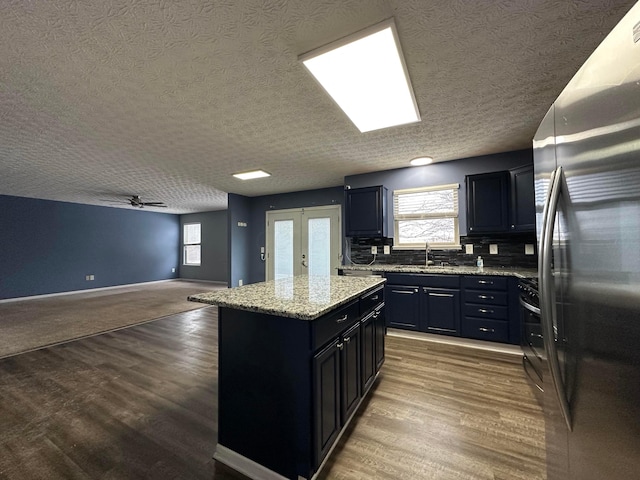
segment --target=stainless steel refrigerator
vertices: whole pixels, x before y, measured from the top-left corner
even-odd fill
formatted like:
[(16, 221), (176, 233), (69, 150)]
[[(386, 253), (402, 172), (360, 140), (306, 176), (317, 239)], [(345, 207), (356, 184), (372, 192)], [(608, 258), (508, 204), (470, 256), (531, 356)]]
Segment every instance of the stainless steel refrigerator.
[(548, 480), (640, 479), (640, 6), (639, 2), (633, 7), (587, 61), (554, 103), (541, 124), (534, 140), (534, 161), (539, 252), (540, 300), (545, 348), (544, 391)]

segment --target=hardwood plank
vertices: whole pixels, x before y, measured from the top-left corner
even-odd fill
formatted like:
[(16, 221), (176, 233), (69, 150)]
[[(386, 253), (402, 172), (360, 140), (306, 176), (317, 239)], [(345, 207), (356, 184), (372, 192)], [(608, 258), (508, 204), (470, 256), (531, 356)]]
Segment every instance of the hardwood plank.
[[(244, 476), (212, 460), (217, 434), (217, 308), (210, 307), (174, 315), (153, 322), (0, 360), (0, 478), (12, 480), (61, 478), (80, 479), (174, 478), (195, 479), (244, 480)], [(387, 336), (386, 362), (369, 398), (363, 404), (318, 478), (325, 479), (490, 479), (541, 480), (545, 479), (544, 424), (540, 407), (536, 403), (516, 357), (413, 339)]]

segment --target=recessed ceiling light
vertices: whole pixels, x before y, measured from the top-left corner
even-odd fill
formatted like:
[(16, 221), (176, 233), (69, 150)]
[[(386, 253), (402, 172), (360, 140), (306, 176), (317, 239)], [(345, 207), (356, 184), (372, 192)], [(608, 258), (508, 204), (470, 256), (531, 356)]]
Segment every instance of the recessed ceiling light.
[(256, 171), (252, 171), (246, 172), (233, 174), (233, 176), (239, 179), (244, 180), (254, 179), (259, 178), (268, 177), (272, 174), (266, 172), (262, 170), (254, 170)]
[(418, 122), (421, 120), (403, 57), (395, 24), (392, 18), (352, 35), (300, 56), (299, 59), (346, 114), (362, 133), (398, 125)]
[(431, 164), (433, 162), (433, 158), (431, 157), (418, 157), (411, 160), (410, 163), (413, 166), (419, 166)]

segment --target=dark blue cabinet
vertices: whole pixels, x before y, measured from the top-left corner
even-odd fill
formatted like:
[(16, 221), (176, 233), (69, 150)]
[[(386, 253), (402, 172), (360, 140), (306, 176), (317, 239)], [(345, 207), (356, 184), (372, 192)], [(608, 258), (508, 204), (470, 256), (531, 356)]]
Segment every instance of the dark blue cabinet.
[(372, 186), (363, 188), (351, 189), (345, 190), (345, 221), (346, 231), (345, 235), (348, 237), (388, 237), (387, 212), (387, 189), (383, 186)]
[(416, 286), (402, 285), (388, 285), (385, 287), (386, 317), (388, 326), (403, 329), (420, 331), (420, 301), (419, 288)]
[(422, 294), (421, 305), (423, 330), (430, 333), (437, 333), (455, 335), (460, 335), (460, 293), (459, 289), (449, 289), (422, 287)]
[(468, 234), (501, 233), (509, 231), (509, 172), (505, 171), (466, 176), (467, 206), (467, 224)]
[(533, 166), (529, 165), (510, 170), (510, 180), (511, 194), (510, 211), (511, 219), (510, 230), (514, 232), (535, 232), (535, 199)]

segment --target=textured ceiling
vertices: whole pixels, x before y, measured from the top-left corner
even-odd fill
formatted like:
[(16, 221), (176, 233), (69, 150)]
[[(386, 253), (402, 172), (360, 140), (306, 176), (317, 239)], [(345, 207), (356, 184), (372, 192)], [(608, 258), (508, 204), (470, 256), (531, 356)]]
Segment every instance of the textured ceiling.
[[(104, 205), (137, 193), (146, 201), (165, 201), (173, 214), (226, 208), (226, 191), (251, 196), (342, 185), (344, 176), (405, 166), (412, 157), (427, 154), (440, 161), (527, 148), (545, 112), (582, 63), (634, 2), (608, 0), (243, 0), (189, 1), (137, 0), (52, 1), (0, 0), (0, 194)], [(298, 55), (390, 17), (395, 18), (422, 119), (421, 123), (361, 134), (313, 80), (297, 59)], [(271, 178), (242, 182), (230, 174), (259, 167), (272, 173)]]

